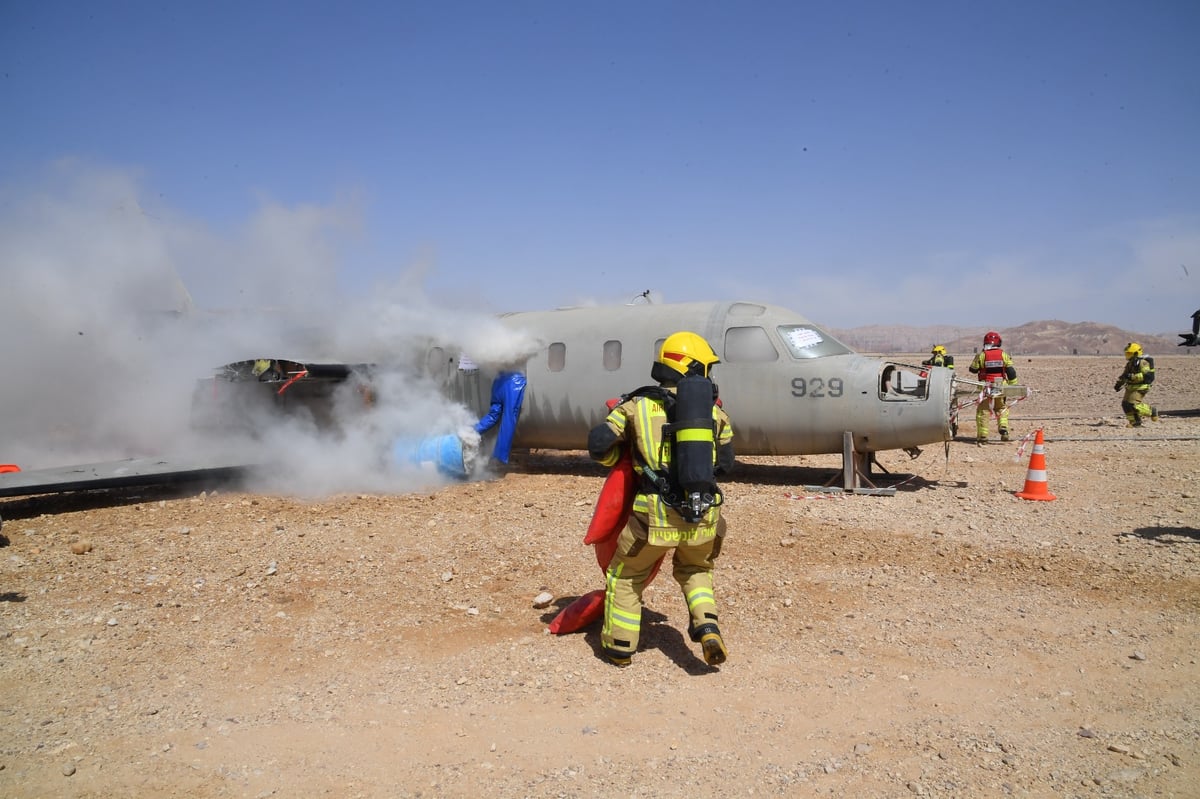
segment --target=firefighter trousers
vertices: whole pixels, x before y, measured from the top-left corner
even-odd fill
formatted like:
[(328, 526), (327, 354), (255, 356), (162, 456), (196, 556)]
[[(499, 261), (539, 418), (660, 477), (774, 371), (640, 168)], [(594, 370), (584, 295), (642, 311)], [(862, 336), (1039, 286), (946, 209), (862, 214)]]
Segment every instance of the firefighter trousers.
[[(671, 546), (657, 546), (647, 543), (647, 522), (636, 513), (630, 515), (629, 520), (619, 535), (616, 549), (606, 574), (606, 589), (601, 644), (604, 649), (615, 654), (633, 656), (639, 644), (643, 603), (642, 595), (657, 562), (673, 549), (671, 573), (685, 595), (693, 627), (716, 622), (717, 610), (713, 588), (713, 565), (720, 548), (720, 535), (712, 536), (698, 542), (686, 542)], [(716, 527), (719, 532), (724, 533), (724, 522), (722, 518)]]
[(989, 414), (994, 413), (998, 420), (998, 428), (1003, 433), (1009, 431), (1009, 409), (1005, 398), (1002, 394), (992, 397), (984, 397), (979, 401), (976, 414), (977, 438), (987, 439), (989, 431)]
[(1129, 423), (1135, 425), (1140, 424), (1142, 419), (1149, 418), (1154, 414), (1151, 406), (1144, 402), (1148, 389), (1137, 389), (1127, 387), (1122, 403), (1122, 408)]

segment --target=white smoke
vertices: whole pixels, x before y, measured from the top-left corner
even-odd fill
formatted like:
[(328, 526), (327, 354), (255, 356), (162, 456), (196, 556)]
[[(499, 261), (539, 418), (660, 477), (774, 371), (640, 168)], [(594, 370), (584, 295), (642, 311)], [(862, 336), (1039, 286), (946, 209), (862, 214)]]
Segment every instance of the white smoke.
[[(0, 461), (32, 469), (146, 456), (270, 463), (274, 491), (314, 496), (343, 491), (403, 491), (431, 478), (428, 471), (394, 463), (390, 446), (398, 437), (461, 433), (469, 438), (474, 412), (444, 397), (436, 382), (420, 376), (423, 354), (434, 341), (455, 355), (460, 347), (480, 363), (505, 362), (532, 354), (538, 343), (511, 334), (493, 316), (432, 307), (410, 274), (400, 269), (394, 285), (373, 287), (368, 299), (342, 296), (337, 291), (341, 246), (359, 230), (360, 213), (353, 199), (326, 206), (286, 207), (266, 201), (232, 233), (219, 234), (161, 204), (146, 205), (137, 175), (66, 160), (55, 165), (32, 186), (0, 185), (0, 410)], [(256, 416), (254, 429), (226, 437), (192, 429), (192, 396), (199, 381), (224, 364), (255, 358), (375, 364), (374, 403), (366, 408), (352, 380), (337, 388), (333, 429), (301, 414)]]

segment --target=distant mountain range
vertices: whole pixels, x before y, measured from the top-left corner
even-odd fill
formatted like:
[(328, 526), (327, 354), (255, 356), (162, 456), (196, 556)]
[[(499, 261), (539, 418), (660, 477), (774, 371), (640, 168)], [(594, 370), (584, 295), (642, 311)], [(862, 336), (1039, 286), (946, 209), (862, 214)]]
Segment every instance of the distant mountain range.
[[(1178, 338), (1127, 331), (1114, 326), (1089, 322), (1071, 323), (1055, 320), (1030, 322), (1015, 328), (996, 328), (1002, 338), (1004, 348), (1012, 355), (1122, 355), (1127, 342), (1137, 341), (1148, 355), (1200, 353), (1200, 348), (1182, 348), (1177, 346)], [(934, 345), (941, 344), (958, 360), (981, 349), (983, 336), (990, 328), (935, 325), (923, 327), (872, 325), (847, 329), (830, 329), (831, 333), (855, 350), (871, 353), (928, 353)]]

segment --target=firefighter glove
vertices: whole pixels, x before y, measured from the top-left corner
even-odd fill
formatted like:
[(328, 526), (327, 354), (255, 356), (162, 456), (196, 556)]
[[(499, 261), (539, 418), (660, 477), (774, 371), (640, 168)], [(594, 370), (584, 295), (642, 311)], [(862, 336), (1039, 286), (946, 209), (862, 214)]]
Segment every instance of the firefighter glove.
[(1122, 381), (1117, 381), (1114, 385), (1114, 391), (1119, 391), (1122, 387), (1123, 384)]

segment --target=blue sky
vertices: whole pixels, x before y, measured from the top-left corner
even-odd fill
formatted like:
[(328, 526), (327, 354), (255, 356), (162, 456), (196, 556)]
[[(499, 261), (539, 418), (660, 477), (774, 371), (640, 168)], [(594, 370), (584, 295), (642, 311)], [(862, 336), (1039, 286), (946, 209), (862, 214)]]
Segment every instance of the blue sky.
[(1038, 319), (1102, 322), (1145, 333), (1186, 331), (1200, 298), (1200, 8), (1196, 2), (204, 2), (0, 2), (0, 233), (20, 232), (21, 246), (0, 251), (0, 274), (91, 269), (95, 281), (134, 262), (144, 271), (167, 263), (205, 307), (230, 307), (271, 297), (276, 304), (357, 300), (396, 290), (441, 306), (501, 311), (625, 301), (647, 289), (666, 302), (732, 298), (775, 302), (837, 329), (876, 323), (1011, 326)]

